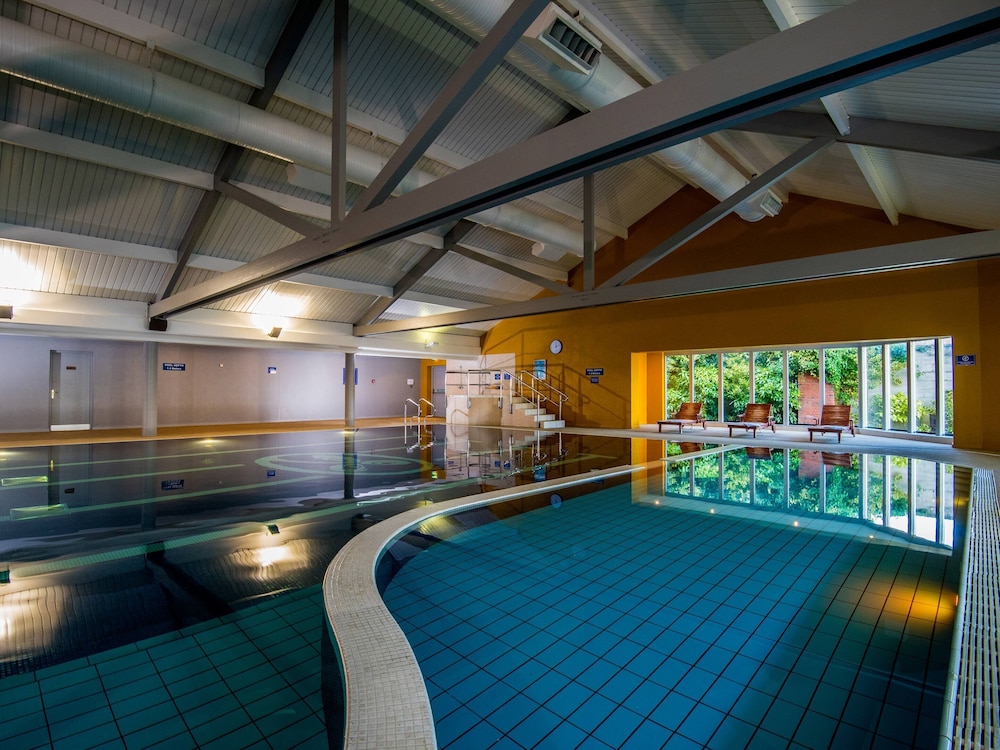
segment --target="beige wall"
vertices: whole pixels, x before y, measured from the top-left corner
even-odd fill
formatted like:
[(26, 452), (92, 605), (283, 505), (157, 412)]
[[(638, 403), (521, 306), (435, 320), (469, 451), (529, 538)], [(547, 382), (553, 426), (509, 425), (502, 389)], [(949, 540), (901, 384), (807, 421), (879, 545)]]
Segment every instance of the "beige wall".
[[(632, 427), (662, 418), (662, 364), (655, 363), (663, 351), (709, 350), (944, 336), (953, 336), (955, 352), (977, 354), (977, 366), (955, 369), (955, 446), (1000, 451), (1000, 408), (987, 383), (1000, 383), (1000, 261), (977, 261), (937, 267), (614, 306), (510, 320), (497, 325), (484, 339), (484, 353), (513, 352), (521, 363), (544, 357), (556, 383), (562, 383), (571, 396), (568, 423), (580, 426)], [(757, 262), (958, 234), (957, 228), (905, 218), (894, 228), (875, 211), (794, 196), (780, 216), (751, 226), (734, 218), (724, 221), (645, 273), (643, 280), (746, 265), (748, 259)], [(629, 242), (615, 241), (598, 253), (598, 281), (609, 273), (611, 255), (620, 263), (633, 259), (699, 215), (707, 203), (694, 191), (684, 190), (631, 229)], [(561, 355), (550, 355), (547, 344), (555, 337), (565, 342)], [(605, 374), (593, 385), (585, 369), (603, 366)]]

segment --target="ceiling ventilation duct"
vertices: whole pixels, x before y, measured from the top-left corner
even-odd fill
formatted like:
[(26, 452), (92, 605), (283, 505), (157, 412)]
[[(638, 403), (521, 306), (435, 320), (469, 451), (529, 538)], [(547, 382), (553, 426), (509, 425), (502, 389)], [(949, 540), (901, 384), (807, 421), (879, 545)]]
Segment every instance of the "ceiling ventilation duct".
[(527, 30), (522, 38), (523, 42), (554, 64), (565, 70), (588, 73), (596, 66), (601, 54), (601, 45), (598, 39), (588, 32), (560, 8), (550, 4)]
[[(186, 82), (0, 16), (0, 72), (21, 77), (163, 121), (329, 174), (331, 170), (330, 136)], [(489, 209), (468, 217), (471, 221), (538, 242), (561, 248), (567, 253), (582, 255), (583, 232), (508, 204)], [(385, 164), (380, 156), (358, 147), (348, 146), (348, 181), (369, 185)], [(421, 170), (411, 170), (396, 190), (404, 193), (434, 180), (435, 176)], [(329, 178), (318, 180), (319, 190), (329, 194)]]
[[(584, 112), (594, 110), (639, 91), (643, 87), (607, 56), (599, 55), (589, 72), (552, 62), (549, 56), (539, 52), (536, 45), (523, 38), (508, 54), (507, 60), (544, 86)], [(690, 184), (705, 190), (721, 202), (748, 184), (747, 178), (702, 139), (694, 139), (655, 152), (654, 156)], [(416, 0), (422, 5), (475, 39), (483, 39), (511, 5), (511, 0)], [(754, 205), (744, 202), (733, 211), (746, 221), (758, 221), (768, 215)], [(582, 29), (579, 23), (557, 8), (557, 17), (570, 20), (574, 29)], [(551, 2), (549, 10), (556, 7)]]

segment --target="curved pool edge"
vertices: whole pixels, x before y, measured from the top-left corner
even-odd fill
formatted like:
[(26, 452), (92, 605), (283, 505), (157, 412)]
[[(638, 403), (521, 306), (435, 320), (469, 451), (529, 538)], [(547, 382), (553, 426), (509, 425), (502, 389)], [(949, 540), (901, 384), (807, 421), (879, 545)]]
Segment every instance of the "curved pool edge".
[(376, 586), (375, 568), (384, 551), (413, 527), (431, 518), (547, 491), (640, 471), (646, 466), (626, 465), (565, 478), (548, 480), (513, 489), (504, 489), (445, 501), (432, 505), (413, 509), (384, 520), (355, 537), (337, 553), (324, 575), (323, 594), (327, 623), (341, 659), (345, 694), (344, 750), (433, 750), (436, 746), (435, 728), (429, 700), (419, 666), (406, 637), (384, 604)]

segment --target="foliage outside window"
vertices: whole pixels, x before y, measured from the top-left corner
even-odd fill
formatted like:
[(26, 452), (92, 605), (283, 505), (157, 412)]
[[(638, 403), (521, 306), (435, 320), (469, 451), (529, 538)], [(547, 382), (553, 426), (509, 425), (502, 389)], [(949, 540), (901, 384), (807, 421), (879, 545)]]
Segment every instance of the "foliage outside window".
[(725, 419), (736, 420), (750, 401), (749, 352), (728, 352), (723, 355), (723, 414)]
[[(930, 339), (919, 341), (788, 350), (769, 350), (667, 355), (665, 360), (667, 413), (674, 413), (685, 400), (702, 401), (704, 416), (711, 421), (734, 421), (749, 401), (772, 404), (772, 417), (778, 424), (812, 424), (819, 415), (821, 404), (849, 404), (857, 427), (953, 435), (953, 356), (951, 339)], [(783, 399), (787, 383), (788, 403)], [(750, 369), (754, 372), (751, 390)]]
[(755, 400), (760, 403), (770, 403), (772, 407), (772, 417), (776, 423), (783, 423), (785, 414), (784, 403), (784, 394), (783, 353), (779, 351), (768, 350), (754, 352), (754, 381)]
[(720, 419), (718, 408), (719, 384), (719, 354), (699, 354), (694, 356), (694, 400), (703, 403), (703, 413), (706, 419), (716, 421)]

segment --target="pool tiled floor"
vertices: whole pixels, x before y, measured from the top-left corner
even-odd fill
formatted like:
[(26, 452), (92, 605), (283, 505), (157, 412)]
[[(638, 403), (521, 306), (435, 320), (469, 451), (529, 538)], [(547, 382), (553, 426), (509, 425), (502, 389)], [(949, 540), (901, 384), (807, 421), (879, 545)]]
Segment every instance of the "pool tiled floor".
[(719, 748), (936, 748), (955, 594), (945, 574), (954, 570), (948, 552), (868, 539), (867, 532), (842, 533), (696, 511), (631, 503), (629, 487), (619, 487), (474, 529), (417, 555), (396, 575), (384, 598), (407, 634), (424, 674), (441, 748)]
[(320, 586), (313, 586), (196, 626), (34, 672), (4, 678), (0, 683), (0, 702), (5, 710), (3, 750), (114, 748), (141, 750), (148, 748), (237, 750), (241, 748), (328, 748), (320, 686), (323, 610)]

